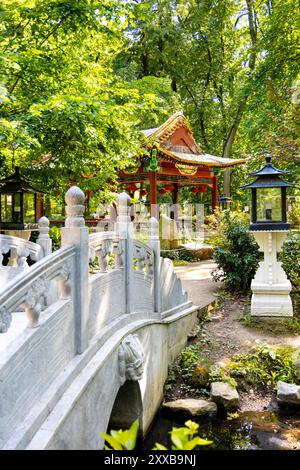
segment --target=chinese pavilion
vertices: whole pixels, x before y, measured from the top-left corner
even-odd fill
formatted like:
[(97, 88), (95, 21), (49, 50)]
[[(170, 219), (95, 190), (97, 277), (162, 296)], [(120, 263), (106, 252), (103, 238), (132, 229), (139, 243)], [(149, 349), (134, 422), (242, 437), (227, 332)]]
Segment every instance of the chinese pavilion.
[[(150, 185), (149, 199), (152, 215), (156, 215), (155, 208), (158, 193), (163, 194), (167, 191), (172, 191), (173, 204), (178, 204), (178, 191), (181, 186), (191, 186), (191, 192), (205, 192), (209, 187), (212, 192), (212, 209), (217, 208), (219, 200), (217, 177), (214, 173), (214, 168), (225, 168), (244, 163), (245, 159), (235, 159), (223, 158), (207, 154), (201, 149), (195, 140), (185, 117), (181, 112), (176, 112), (163, 124), (159, 127), (142, 131), (145, 137), (144, 143), (145, 153), (137, 161), (136, 165), (119, 173), (119, 183), (125, 184), (129, 193), (133, 193), (138, 189), (136, 185), (140, 182), (141, 195), (148, 194), (144, 188), (146, 184)], [(162, 185), (161, 189), (157, 188)]]

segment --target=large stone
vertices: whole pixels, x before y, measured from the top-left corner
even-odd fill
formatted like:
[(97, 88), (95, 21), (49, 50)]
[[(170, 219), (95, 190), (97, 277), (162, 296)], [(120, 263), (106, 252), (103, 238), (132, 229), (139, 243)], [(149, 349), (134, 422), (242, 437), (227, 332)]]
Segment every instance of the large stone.
[(277, 399), (278, 403), (283, 404), (285, 404), (300, 405), (300, 386), (279, 381), (278, 384)]
[(211, 393), (210, 391), (211, 398), (217, 405), (221, 405), (226, 409), (234, 409), (238, 406), (239, 396), (237, 390), (229, 384), (224, 382), (213, 382), (211, 385)]
[(217, 407), (215, 403), (208, 400), (202, 399), (179, 399), (171, 402), (167, 402), (163, 404), (163, 408), (169, 411), (176, 412), (185, 412), (192, 416), (214, 416), (217, 412)]
[(212, 246), (202, 243), (203, 244), (197, 243), (191, 243), (182, 245), (185, 248), (186, 252), (194, 257), (194, 259), (201, 260), (207, 260), (212, 259), (213, 255), (213, 250)]

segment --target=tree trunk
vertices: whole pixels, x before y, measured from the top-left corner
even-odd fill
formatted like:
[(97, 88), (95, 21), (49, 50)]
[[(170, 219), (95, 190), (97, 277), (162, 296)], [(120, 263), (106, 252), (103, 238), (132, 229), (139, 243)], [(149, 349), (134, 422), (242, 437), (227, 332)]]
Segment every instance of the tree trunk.
[[(238, 106), (233, 124), (230, 128), (225, 141), (222, 154), (223, 158), (230, 158), (232, 152), (232, 148), (236, 137), (237, 131), (245, 110), (248, 98), (250, 94), (250, 89), (244, 96), (241, 100)], [(249, 66), (250, 73), (254, 71), (255, 66), (257, 51), (256, 52), (257, 34), (257, 29), (254, 0), (246, 0), (247, 8), (249, 31), (252, 46), (250, 55), (248, 68)], [(231, 173), (230, 168), (225, 170), (223, 182), (223, 194), (229, 197), (230, 195), (230, 179)]]

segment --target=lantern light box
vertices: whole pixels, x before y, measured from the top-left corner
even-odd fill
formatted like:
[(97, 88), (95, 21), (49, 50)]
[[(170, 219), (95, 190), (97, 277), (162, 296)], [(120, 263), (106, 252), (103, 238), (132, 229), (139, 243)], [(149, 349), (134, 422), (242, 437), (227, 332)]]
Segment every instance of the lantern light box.
[(15, 173), (12, 175), (0, 181), (0, 230), (25, 230), (37, 228), (37, 194), (42, 192), (34, 189), (28, 181), (20, 175), (19, 168), (15, 166)]
[(287, 222), (286, 188), (294, 186), (294, 184), (281, 179), (281, 176), (289, 174), (289, 171), (280, 170), (272, 165), (270, 156), (266, 156), (266, 163), (263, 168), (249, 175), (258, 177), (254, 182), (243, 186), (243, 189), (250, 189), (252, 192), (251, 222), (250, 231), (279, 230), (289, 230), (290, 226)]

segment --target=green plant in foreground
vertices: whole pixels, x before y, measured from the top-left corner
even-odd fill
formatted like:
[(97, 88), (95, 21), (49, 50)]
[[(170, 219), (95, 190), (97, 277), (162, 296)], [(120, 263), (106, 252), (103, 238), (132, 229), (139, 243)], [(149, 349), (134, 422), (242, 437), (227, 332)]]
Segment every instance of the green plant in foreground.
[(106, 433), (102, 432), (101, 433), (105, 440), (111, 447), (106, 444), (104, 447), (105, 450), (133, 450), (136, 445), (137, 436), (139, 425), (138, 419), (136, 419), (128, 430), (111, 430), (110, 435)]
[[(192, 450), (198, 446), (210, 445), (214, 442), (204, 439), (200, 438), (197, 434), (199, 426), (198, 424), (190, 420), (185, 422), (185, 427), (178, 428), (174, 427), (170, 433), (173, 445), (171, 447), (172, 450)], [(168, 450), (166, 447), (156, 442), (154, 449), (152, 450)]]
[[(174, 427), (170, 433), (172, 443), (171, 450), (192, 450), (198, 446), (210, 445), (213, 442), (200, 438), (197, 434), (199, 426), (198, 424), (190, 420), (185, 422), (185, 427), (178, 428)], [(102, 432), (101, 434), (109, 445), (105, 444), (104, 449), (107, 450), (131, 450), (135, 449), (139, 424), (139, 422), (137, 418), (128, 430), (111, 430), (110, 435)], [(153, 450), (168, 450), (166, 447), (158, 443), (156, 443)]]

